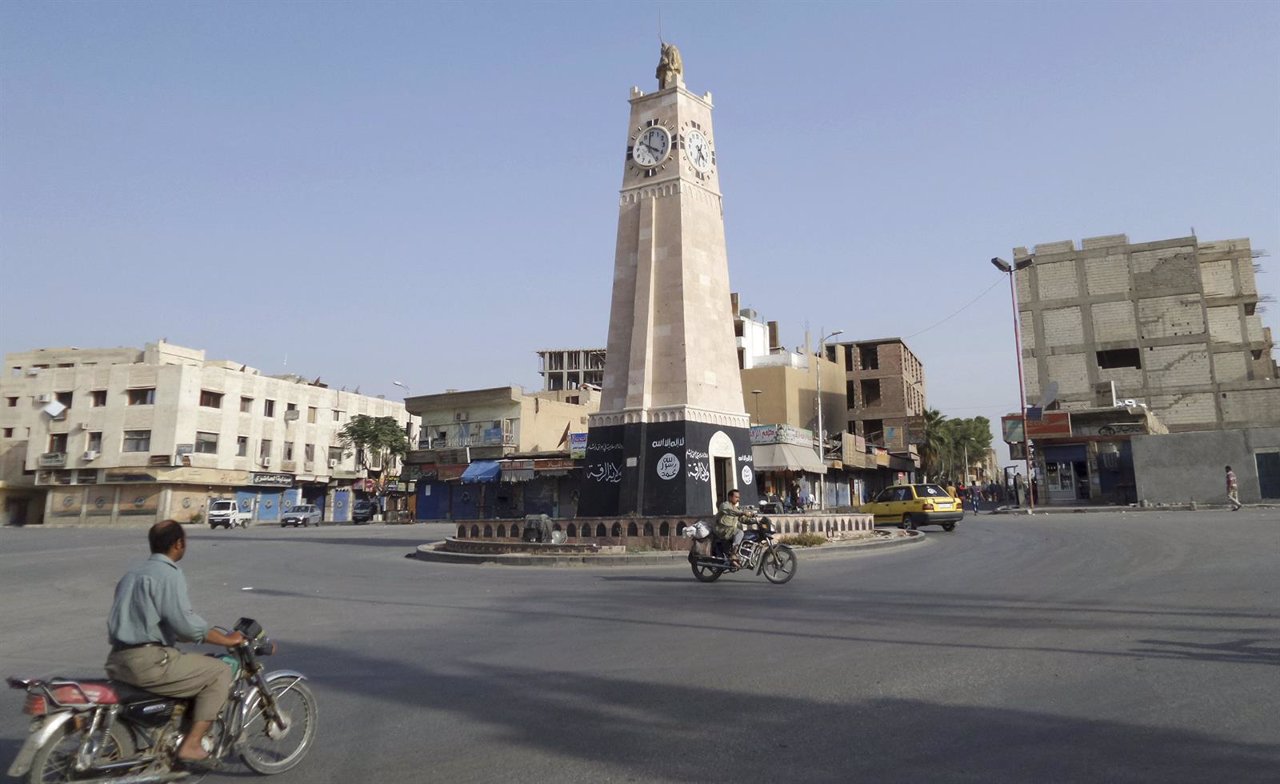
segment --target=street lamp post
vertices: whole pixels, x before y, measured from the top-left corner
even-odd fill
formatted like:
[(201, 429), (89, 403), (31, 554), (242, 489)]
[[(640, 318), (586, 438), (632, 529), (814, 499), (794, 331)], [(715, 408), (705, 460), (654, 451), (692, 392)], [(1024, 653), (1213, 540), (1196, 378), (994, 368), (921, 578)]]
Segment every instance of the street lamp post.
[[(822, 370), (821, 363), (825, 356), (825, 345), (827, 340), (842, 334), (844, 330), (837, 330), (821, 338), (817, 364), (817, 383), (816, 388), (817, 394), (818, 455), (825, 472), (826, 464), (825, 459), (825, 435), (823, 423), (822, 384)], [(818, 509), (822, 511), (825, 507), (825, 473), (821, 473), (819, 477), (819, 488)]]
[(1010, 285), (1013, 325), (1017, 363), (1020, 406), (1023, 430), (1024, 463), (1026, 470), (1025, 488), (1028, 502), (1028, 512), (1034, 511), (1034, 500), (1032, 492), (1032, 475), (1030, 459), (1030, 442), (1027, 432), (1027, 423), (1023, 368), (1021, 358), (1022, 353), (1018, 309), (1014, 279), (1016, 271), (1030, 267), (1034, 262), (1034, 254), (1021, 259), (1016, 259), (1012, 265), (997, 257), (991, 258), (991, 263), (999, 270), (1008, 276)]

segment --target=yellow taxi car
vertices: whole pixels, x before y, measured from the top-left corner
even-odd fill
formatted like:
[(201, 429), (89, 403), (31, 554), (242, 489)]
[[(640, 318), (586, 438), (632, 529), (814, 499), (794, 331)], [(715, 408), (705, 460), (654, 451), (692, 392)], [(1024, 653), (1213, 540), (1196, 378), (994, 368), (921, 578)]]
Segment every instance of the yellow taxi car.
[(952, 497), (940, 485), (923, 483), (891, 486), (883, 490), (870, 502), (861, 506), (860, 511), (865, 514), (873, 514), (875, 524), (896, 524), (901, 528), (913, 530), (922, 525), (939, 525), (947, 532), (953, 531), (957, 522), (964, 518), (963, 502)]

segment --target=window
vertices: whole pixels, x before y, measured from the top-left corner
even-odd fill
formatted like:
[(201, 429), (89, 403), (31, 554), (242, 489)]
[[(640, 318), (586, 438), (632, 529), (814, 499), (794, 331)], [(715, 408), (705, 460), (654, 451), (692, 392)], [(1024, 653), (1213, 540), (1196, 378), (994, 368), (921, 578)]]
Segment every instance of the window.
[(18, 397), (7, 397), (6, 402), (8, 407), (16, 407), (18, 402)]
[(859, 358), (859, 364), (863, 370), (875, 370), (879, 369), (878, 358), (878, 347), (873, 345), (871, 346), (858, 346)]
[(58, 403), (68, 408), (72, 407), (73, 396), (73, 392), (69, 391), (65, 391), (63, 392), (55, 392), (55, 398)]
[(220, 409), (222, 405), (223, 393), (206, 390), (202, 390), (200, 394), (200, 400), (199, 404), (201, 407), (218, 408)]
[(1141, 357), (1140, 350), (1136, 348), (1116, 349), (1096, 352), (1096, 360), (1100, 369), (1122, 368), (1141, 368)]
[(249, 440), (247, 436), (237, 436), (237, 446), (236, 457), (243, 457), (247, 456), (247, 453)]
[(343, 458), (343, 447), (329, 447), (328, 452), (328, 458), (331, 463), (340, 463)]
[(314, 444), (306, 444), (304, 447), (304, 460), (306, 463), (310, 463), (314, 462), (315, 447)]
[(333, 410), (333, 422), (337, 422), (341, 421), (342, 412), (338, 410)]
[(294, 442), (285, 441), (283, 445), (283, 461), (294, 461)]
[(240, 399), (240, 413), (251, 413), (254, 398), (243, 396)]
[(88, 433), (88, 435), (86, 447), (88, 451), (94, 451), (101, 452), (102, 448), (102, 431), (94, 431)]
[(68, 438), (67, 434), (51, 434), (49, 438), (49, 447), (47, 451), (53, 453), (65, 453), (67, 450), (67, 442)]
[(286, 403), (286, 411), (289, 412), (296, 411), (297, 407), (295, 403)]
[(881, 405), (881, 388), (879, 379), (865, 379), (860, 382), (860, 389), (863, 405), (869, 407)]
[(264, 399), (263, 415), (267, 417), (274, 417), (275, 413), (275, 400), (269, 399)]
[(262, 439), (260, 443), (259, 456), (262, 459), (266, 459), (270, 457), (273, 443), (271, 439)]
[(93, 390), (91, 393), (91, 407), (104, 407), (107, 403), (107, 390)]
[(317, 407), (308, 407), (308, 411), (307, 422), (312, 424), (316, 423), (317, 419)]
[(3, 438), (13, 438), (14, 428), (10, 427), (5, 427), (7, 428), (3, 428)]
[(151, 431), (147, 430), (134, 430), (132, 431), (124, 431), (124, 436), (122, 452), (150, 452), (150, 443)]
[(154, 405), (155, 397), (155, 387), (150, 388), (137, 388), (127, 390), (127, 404), (131, 406), (150, 405)]
[(218, 440), (218, 434), (210, 432), (197, 432), (194, 447), (194, 451), (199, 454), (217, 454)]

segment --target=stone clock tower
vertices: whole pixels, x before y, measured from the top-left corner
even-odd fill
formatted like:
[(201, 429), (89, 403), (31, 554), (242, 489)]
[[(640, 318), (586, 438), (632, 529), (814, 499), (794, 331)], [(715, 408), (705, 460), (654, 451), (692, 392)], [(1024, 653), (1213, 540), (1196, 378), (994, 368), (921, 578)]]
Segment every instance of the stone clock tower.
[(711, 515), (730, 488), (740, 489), (744, 505), (757, 501), (748, 419), (744, 406), (734, 332), (710, 93), (698, 96), (685, 88), (679, 51), (665, 44), (658, 69), (659, 89), (649, 95), (632, 88), (620, 200), (610, 323), (600, 412), (590, 418), (586, 468), (579, 515)]

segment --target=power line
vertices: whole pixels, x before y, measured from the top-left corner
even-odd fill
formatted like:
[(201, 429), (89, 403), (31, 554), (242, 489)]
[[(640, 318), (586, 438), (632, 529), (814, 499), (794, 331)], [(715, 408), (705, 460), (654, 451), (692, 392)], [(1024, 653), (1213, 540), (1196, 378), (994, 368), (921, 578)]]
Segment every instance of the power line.
[(908, 335), (906, 339), (910, 339), (933, 329), (948, 321), (975, 303), (998, 285), (1004, 281), (998, 278), (993, 284), (972, 299), (960, 308), (943, 319), (915, 333)]

